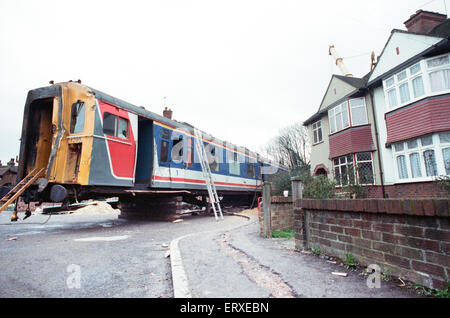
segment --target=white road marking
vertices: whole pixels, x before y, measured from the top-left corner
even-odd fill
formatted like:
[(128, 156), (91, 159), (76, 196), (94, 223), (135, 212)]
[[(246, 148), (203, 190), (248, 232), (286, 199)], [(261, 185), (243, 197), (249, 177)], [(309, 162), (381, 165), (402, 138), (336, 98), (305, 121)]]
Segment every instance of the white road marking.
[(94, 237), (86, 238), (74, 239), (74, 241), (79, 242), (87, 242), (106, 241), (113, 241), (124, 240), (130, 237), (127, 235), (123, 235), (125, 236), (121, 236), (103, 237)]

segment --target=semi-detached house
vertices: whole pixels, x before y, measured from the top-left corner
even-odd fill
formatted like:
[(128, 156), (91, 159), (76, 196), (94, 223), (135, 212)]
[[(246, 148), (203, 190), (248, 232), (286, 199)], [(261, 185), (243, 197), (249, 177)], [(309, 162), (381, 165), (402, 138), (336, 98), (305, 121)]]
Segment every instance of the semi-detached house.
[(372, 71), (362, 78), (333, 75), (318, 111), (303, 123), (308, 127), (311, 139), (311, 168), (314, 175), (326, 175), (336, 181), (338, 187), (343, 187), (352, 181), (366, 187), (369, 197), (407, 197), (440, 195), (440, 191), (433, 181), (439, 176), (450, 175), (450, 46), (449, 41), (450, 23), (446, 16), (438, 13), (419, 10), (404, 23), (408, 31), (394, 29), (389, 38)]

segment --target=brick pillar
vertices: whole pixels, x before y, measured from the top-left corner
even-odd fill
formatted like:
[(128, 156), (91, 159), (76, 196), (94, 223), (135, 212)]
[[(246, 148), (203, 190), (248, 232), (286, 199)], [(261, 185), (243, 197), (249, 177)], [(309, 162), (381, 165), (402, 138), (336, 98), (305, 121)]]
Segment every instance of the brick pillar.
[(307, 219), (304, 211), (302, 208), (302, 196), (303, 186), (301, 181), (299, 177), (295, 177), (291, 179), (292, 189), (293, 204), (294, 214), (294, 222), (295, 242), (295, 246), (297, 250), (303, 250), (308, 248), (307, 231)]
[(263, 236), (267, 238), (271, 238), (272, 236), (271, 221), (271, 188), (272, 184), (269, 182), (264, 182), (263, 185)]

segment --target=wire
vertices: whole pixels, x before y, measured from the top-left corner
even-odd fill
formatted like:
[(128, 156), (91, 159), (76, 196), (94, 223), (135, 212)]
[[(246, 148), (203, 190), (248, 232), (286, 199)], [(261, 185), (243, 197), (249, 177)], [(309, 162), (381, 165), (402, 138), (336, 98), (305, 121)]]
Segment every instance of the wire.
[(357, 55), (345, 57), (342, 58), (344, 59), (348, 59), (346, 60), (350, 59), (363, 56), (371, 54), (373, 52), (368, 52), (364, 53)]
[(423, 4), (418, 7), (419, 9), (422, 8), (427, 5), (431, 3), (436, 1), (437, 0), (433, 0), (429, 1)]
[(50, 214), (46, 221), (45, 221), (41, 223), (34, 222), (20, 223), (15, 222), (7, 223), (0, 223), (0, 225), (29, 225), (27, 224), (36, 225), (43, 225), (47, 223), (50, 219), (53, 214)]

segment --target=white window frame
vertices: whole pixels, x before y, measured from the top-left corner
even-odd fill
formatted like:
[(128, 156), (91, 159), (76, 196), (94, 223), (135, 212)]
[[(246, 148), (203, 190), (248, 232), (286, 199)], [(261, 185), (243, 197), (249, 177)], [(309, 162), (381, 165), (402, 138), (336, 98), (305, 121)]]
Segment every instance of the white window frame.
[[(321, 122), (321, 120), (317, 121), (312, 124), (312, 129), (313, 145), (316, 144), (321, 143), (323, 140), (323, 132)], [(315, 138), (317, 134), (317, 140), (316, 142)], [(319, 129), (320, 131), (320, 139), (319, 136)]]
[[(446, 173), (443, 155), (443, 149), (450, 148), (450, 142), (441, 142), (440, 140), (439, 133), (433, 133), (395, 143), (392, 146), (392, 150), (395, 169), (395, 177), (396, 183), (403, 183), (432, 181), (439, 177), (439, 176), (446, 175)], [(427, 176), (427, 175), (424, 157), (424, 152), (428, 150), (433, 150), (435, 155), (437, 174), (436, 176)], [(412, 177), (412, 169), (410, 159), (410, 155), (414, 153), (418, 153), (420, 162), (421, 177)], [(405, 161), (408, 177), (406, 178), (400, 178), (400, 174), (397, 157), (402, 155), (405, 155)], [(433, 143), (430, 145), (423, 146), (421, 139), (428, 136), (431, 136)], [(414, 149), (408, 149), (408, 142), (412, 141), (416, 141), (417, 145)], [(398, 151), (396, 150), (396, 146), (401, 144), (403, 145), (403, 149)]]
[[(437, 71), (448, 69), (450, 69), (450, 53), (440, 55), (430, 58), (424, 59), (398, 72), (383, 80), (383, 86), (386, 108), (386, 112), (389, 112), (393, 110), (404, 106), (425, 98), (432, 96), (450, 93), (450, 88), (444, 90), (433, 92), (431, 90), (431, 85), (430, 74)], [(422, 77), (423, 89), (424, 93), (418, 97), (414, 96), (413, 81), (420, 76)], [(408, 82), (409, 95), (410, 99), (402, 103), (401, 101), (400, 86)], [(448, 56), (448, 63), (432, 67), (428, 67), (428, 62), (432, 60), (441, 58), (447, 56)], [(396, 98), (396, 105), (392, 106), (390, 104), (389, 93), (391, 90), (395, 90)], [(412, 74), (411, 69), (416, 66), (419, 66), (421, 70), (416, 73)], [(405, 71), (406, 73), (406, 78), (398, 80), (398, 76)], [(391, 80), (394, 84), (388, 85)]]
[[(357, 98), (348, 99), (342, 103), (332, 108), (328, 111), (328, 115), (330, 131), (330, 134), (333, 134), (351, 127), (363, 126), (368, 124), (368, 118), (367, 107), (365, 97), (359, 97)], [(366, 121), (364, 123), (360, 123), (356, 125), (353, 124), (352, 119), (352, 108), (350, 104), (351, 100), (362, 100), (365, 110), (365, 117)], [(346, 108), (347, 118), (347, 124), (348, 125), (344, 126), (345, 119), (344, 121), (344, 116), (341, 116), (341, 126), (342, 128), (338, 130), (337, 127), (336, 110), (337, 112), (339, 107), (340, 113), (343, 114), (342, 107)], [(332, 128), (334, 125), (334, 131)]]

